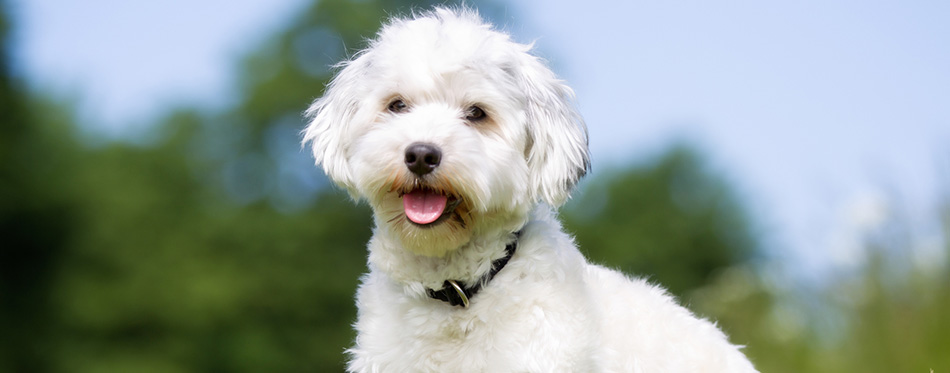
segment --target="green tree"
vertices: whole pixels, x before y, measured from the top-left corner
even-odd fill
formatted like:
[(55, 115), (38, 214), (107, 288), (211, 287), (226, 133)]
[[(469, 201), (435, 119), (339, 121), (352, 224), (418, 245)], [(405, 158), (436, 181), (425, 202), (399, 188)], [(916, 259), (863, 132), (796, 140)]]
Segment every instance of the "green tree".
[(0, 238), (0, 344), (0, 371), (42, 371), (46, 368), (45, 344), (51, 332), (50, 326), (45, 322), (49, 313), (49, 294), (54, 270), (59, 257), (68, 243), (74, 218), (72, 206), (59, 186), (66, 181), (61, 171), (67, 167), (76, 153), (73, 144), (57, 135), (69, 133), (69, 129), (51, 123), (47, 126), (41, 125), (30, 109), (33, 104), (19, 81), (15, 79), (10, 69), (9, 21), (4, 3), (0, 2)]
[(680, 296), (709, 282), (710, 276), (720, 269), (748, 261), (757, 251), (757, 237), (743, 205), (736, 198), (734, 189), (724, 177), (714, 173), (694, 148), (680, 144), (642, 166), (602, 172), (562, 212), (568, 230), (574, 233), (581, 247), (593, 261), (617, 267), (627, 273), (647, 277)]

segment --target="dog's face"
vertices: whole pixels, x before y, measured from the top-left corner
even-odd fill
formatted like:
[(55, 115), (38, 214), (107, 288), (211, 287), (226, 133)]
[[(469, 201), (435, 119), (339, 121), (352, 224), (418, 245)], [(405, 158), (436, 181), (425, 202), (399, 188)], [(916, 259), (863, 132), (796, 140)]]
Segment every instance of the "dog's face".
[(571, 100), (572, 94), (539, 59), (528, 54), (529, 46), (518, 44), (481, 22), (473, 12), (439, 9), (411, 20), (397, 20), (384, 27), (369, 47), (347, 63), (327, 88), (325, 96), (315, 101), (306, 114), (312, 119), (305, 131), (305, 141), (311, 143), (316, 161), (337, 184), (347, 189), (355, 198), (366, 199), (373, 208), (378, 226), (393, 234), (409, 251), (428, 256), (443, 256), (512, 216), (524, 217), (532, 206), (542, 200), (556, 207), (564, 202), (578, 179), (586, 172), (589, 163), (586, 129)]

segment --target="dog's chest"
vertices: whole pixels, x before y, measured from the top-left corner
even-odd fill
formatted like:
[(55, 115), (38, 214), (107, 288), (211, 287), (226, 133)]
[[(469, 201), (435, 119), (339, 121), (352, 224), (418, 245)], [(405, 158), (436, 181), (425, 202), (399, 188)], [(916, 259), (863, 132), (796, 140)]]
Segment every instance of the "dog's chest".
[[(467, 309), (436, 303), (423, 308), (415, 307), (406, 309), (390, 308), (376, 320), (366, 319), (360, 320), (361, 325), (387, 326), (381, 330), (362, 330), (358, 350), (367, 357), (366, 363), (384, 371), (417, 370), (421, 367), (429, 367), (434, 371), (471, 372), (502, 371), (549, 371), (558, 367), (585, 365), (592, 346), (585, 338), (570, 337), (578, 330), (587, 329), (586, 325), (579, 325), (577, 321), (584, 320), (575, 313), (558, 312), (524, 299), (525, 303), (500, 301), (493, 303), (490, 292), (477, 297), (479, 304)], [(374, 317), (364, 313), (363, 317)]]
[(400, 352), (401, 357), (415, 367), (437, 367), (436, 371), (456, 372), (477, 371), (491, 371), (495, 368), (505, 367), (505, 370), (520, 366), (526, 369), (524, 358), (535, 354), (530, 354), (525, 351), (528, 341), (524, 339), (530, 332), (522, 325), (518, 325), (506, 319), (480, 319), (477, 314), (468, 310), (455, 310), (451, 316), (442, 319), (434, 317), (427, 322), (414, 328), (399, 328), (403, 337), (398, 345), (393, 347)]

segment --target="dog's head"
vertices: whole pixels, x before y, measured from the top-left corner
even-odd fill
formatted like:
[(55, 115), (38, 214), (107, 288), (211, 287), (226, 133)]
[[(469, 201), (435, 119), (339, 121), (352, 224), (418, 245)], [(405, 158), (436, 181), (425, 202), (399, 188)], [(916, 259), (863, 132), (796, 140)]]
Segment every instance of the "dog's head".
[(304, 143), (310, 142), (316, 160), (333, 180), (355, 198), (369, 201), (380, 225), (396, 235), (404, 246), (420, 255), (441, 256), (467, 243), (473, 235), (498, 225), (501, 217), (526, 216), (531, 207), (542, 201), (556, 207), (562, 204), (589, 167), (586, 127), (573, 102), (573, 93), (538, 58), (529, 54), (530, 46), (519, 44), (482, 21), (474, 11), (439, 8), (411, 19), (397, 19), (384, 26), (369, 47), (341, 65), (342, 69), (307, 112), (310, 122), (304, 132)]

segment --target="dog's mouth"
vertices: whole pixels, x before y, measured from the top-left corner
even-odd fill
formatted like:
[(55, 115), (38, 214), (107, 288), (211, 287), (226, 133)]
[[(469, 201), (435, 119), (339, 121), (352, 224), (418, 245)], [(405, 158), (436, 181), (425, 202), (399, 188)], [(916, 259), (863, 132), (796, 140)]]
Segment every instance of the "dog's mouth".
[(401, 195), (405, 214), (408, 220), (416, 225), (425, 227), (437, 225), (447, 219), (455, 210), (462, 200), (458, 197), (444, 194), (438, 191), (428, 188), (422, 187), (411, 190)]

